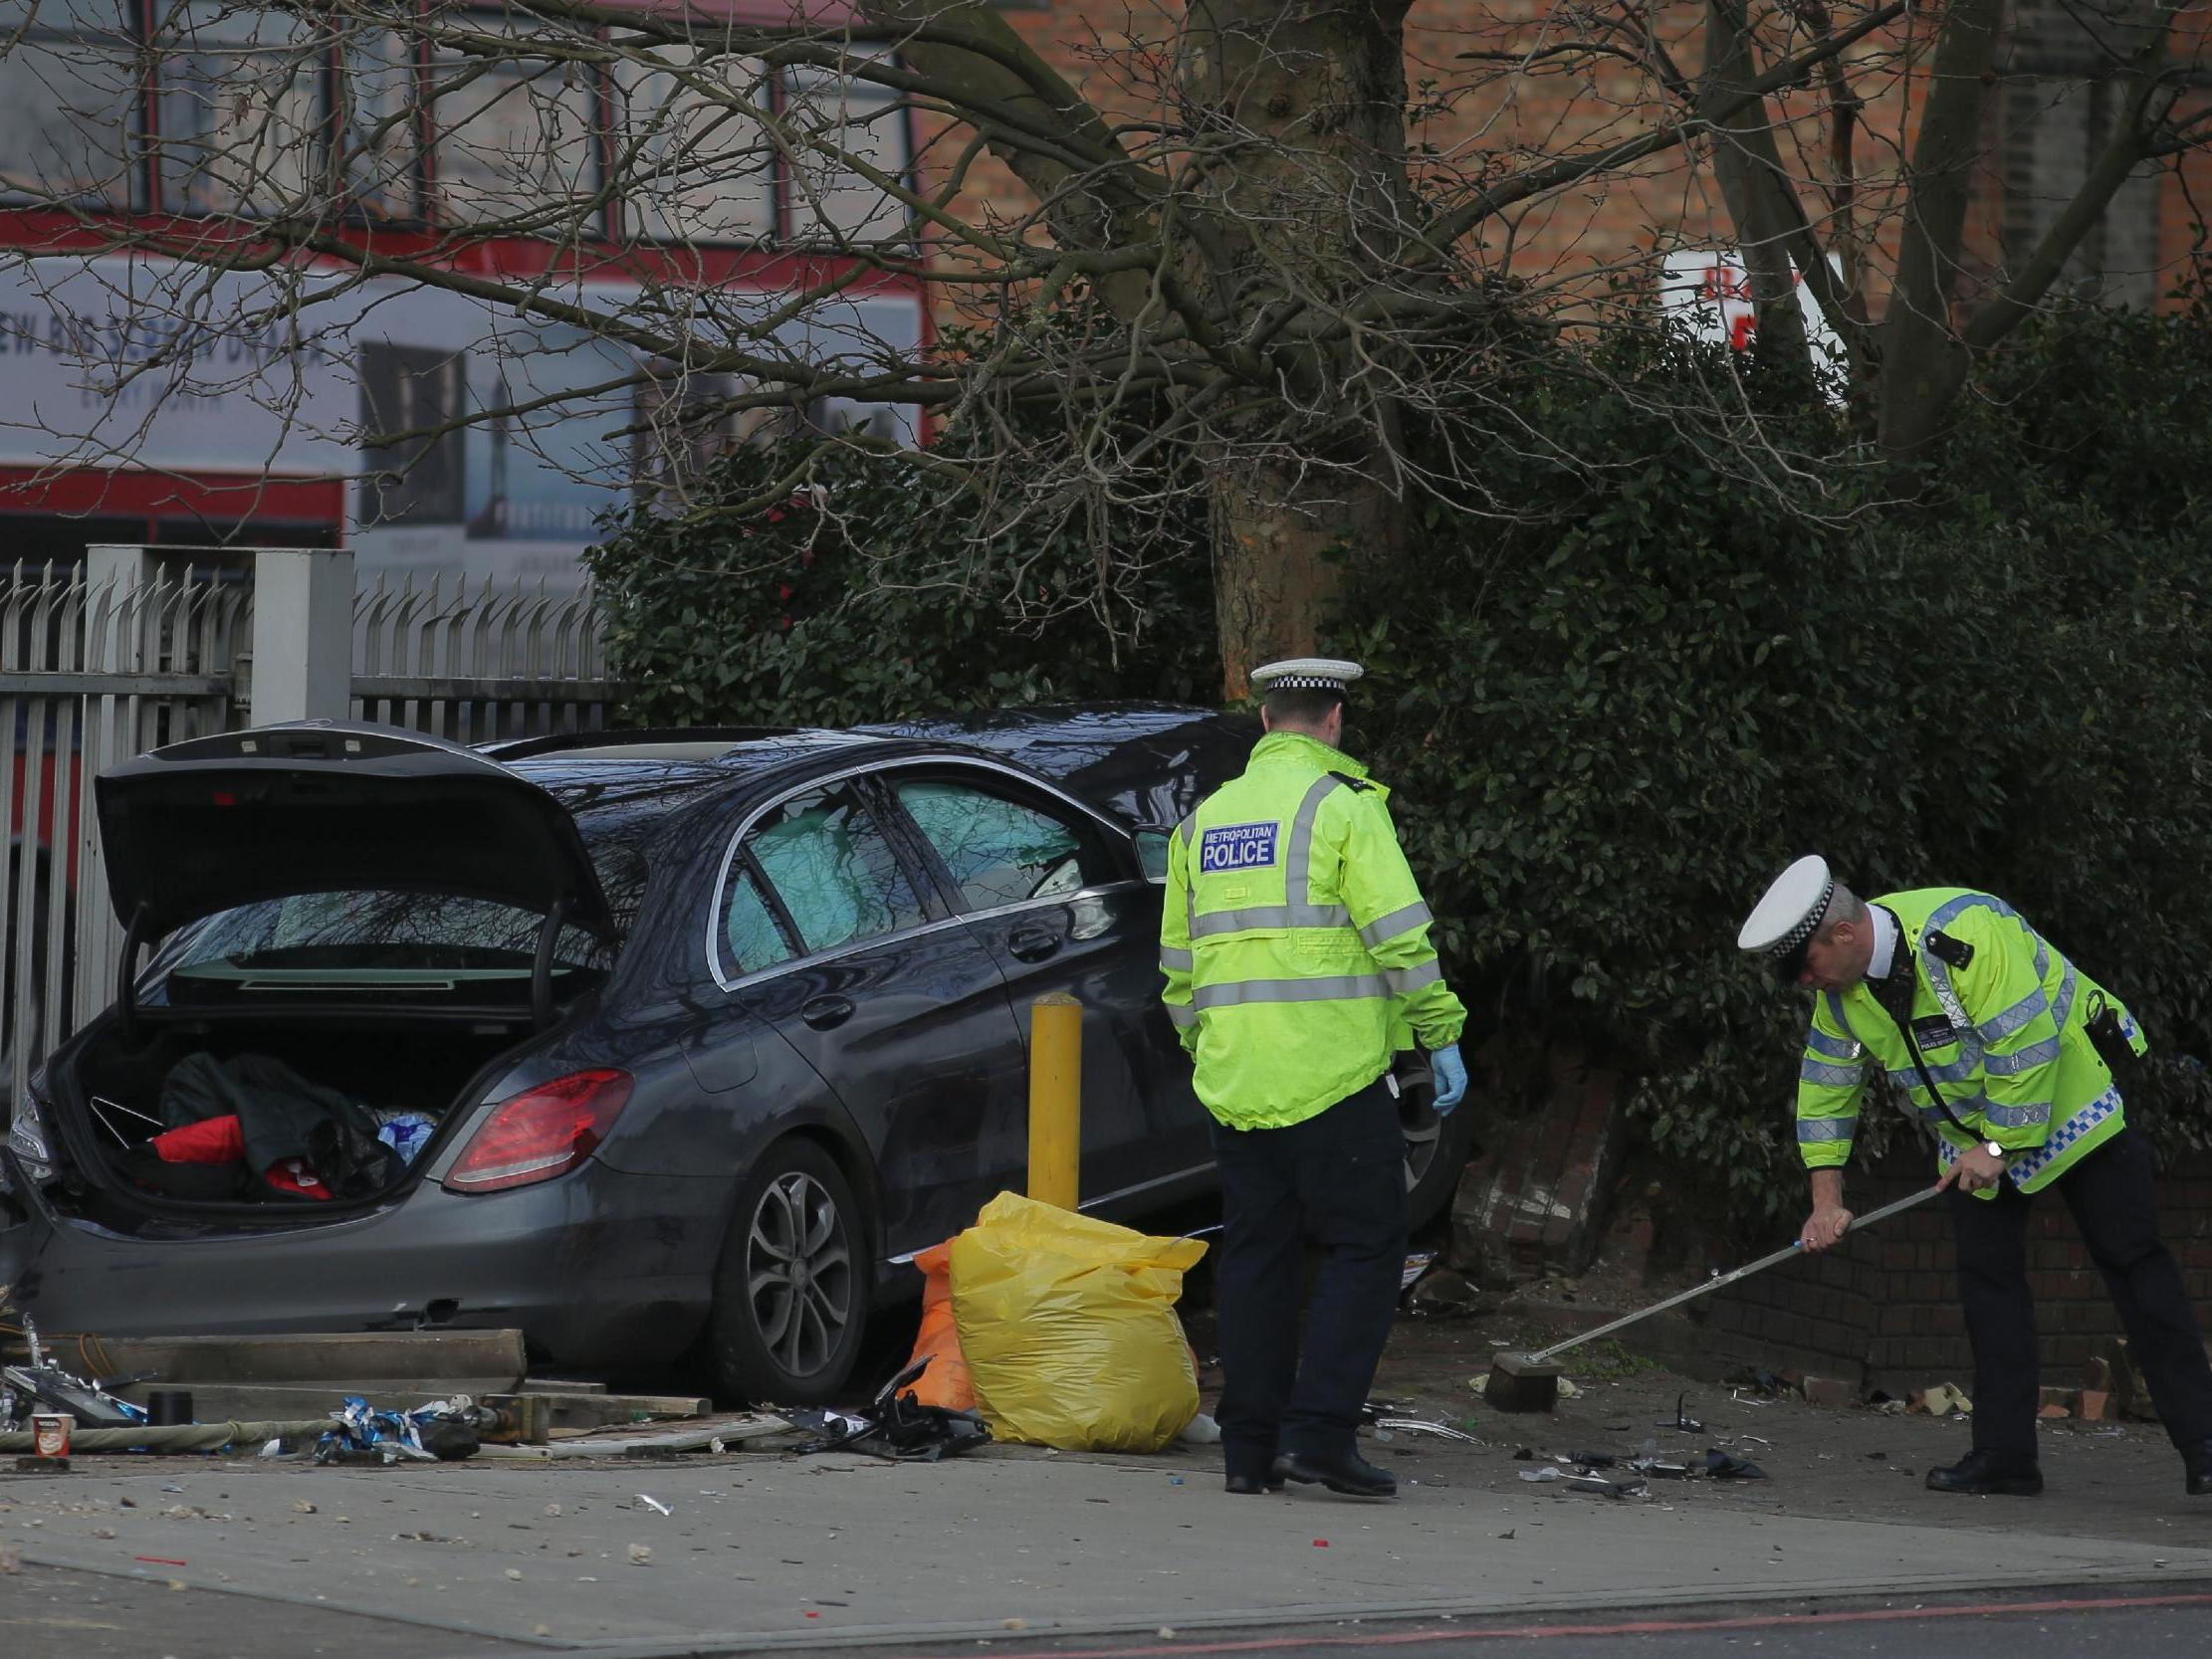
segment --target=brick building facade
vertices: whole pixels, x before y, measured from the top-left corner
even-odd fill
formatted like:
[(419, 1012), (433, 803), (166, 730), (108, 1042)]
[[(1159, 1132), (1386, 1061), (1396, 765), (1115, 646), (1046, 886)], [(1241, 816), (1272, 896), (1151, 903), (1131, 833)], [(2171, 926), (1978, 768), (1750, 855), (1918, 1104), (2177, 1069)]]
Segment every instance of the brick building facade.
[[(1651, 126), (1663, 111), (1652, 86), (1627, 65), (1518, 74), (1466, 54), (1526, 53), (1558, 38), (1564, 14), (1547, 0), (1416, 0), (1407, 16), (1407, 78), (1412, 101), (1434, 111), (1409, 131), (1433, 171), (1468, 175), (1619, 138)], [(2014, 0), (1977, 170), (1958, 297), (1968, 302), (2016, 268), (2066, 206), (2104, 146), (2124, 93), (2101, 74), (2098, 39), (2066, 0)], [(1484, 256), (1494, 270), (1555, 291), (1607, 274), (1651, 268), (1670, 249), (1726, 250), (1736, 239), (1709, 164), (1673, 152), (1544, 199), (1484, 236)], [(1002, 14), (1042, 57), (1113, 118), (1159, 119), (1181, 5), (1174, 0), (1001, 0)], [(1918, 10), (1845, 54), (1852, 87), (1865, 101), (1853, 148), (1858, 216), (1868, 248), (1866, 287), (1879, 316), (1904, 197), (1900, 175), (1926, 90), (1927, 13)], [(2125, 184), (2069, 264), (2061, 286), (2139, 306), (2161, 302), (2200, 243), (2198, 203), (2212, 199), (2212, 157), (2195, 152), (2180, 167), (2147, 165)], [(1806, 181), (1831, 182), (1829, 96), (1819, 79), (1774, 99), (1785, 164)], [(1031, 202), (1006, 169), (988, 159), (973, 170), (964, 207), (1018, 219)], [(1703, 6), (1659, 8), (1653, 23), (1672, 61), (1694, 76), (1703, 45)], [(2203, 21), (2182, 12), (2171, 39), (2171, 61), (2210, 66)], [(924, 133), (924, 158), (950, 153)], [(1807, 190), (1807, 208), (1819, 218), (1824, 204)], [(1908, 45), (1915, 69), (1897, 68)]]

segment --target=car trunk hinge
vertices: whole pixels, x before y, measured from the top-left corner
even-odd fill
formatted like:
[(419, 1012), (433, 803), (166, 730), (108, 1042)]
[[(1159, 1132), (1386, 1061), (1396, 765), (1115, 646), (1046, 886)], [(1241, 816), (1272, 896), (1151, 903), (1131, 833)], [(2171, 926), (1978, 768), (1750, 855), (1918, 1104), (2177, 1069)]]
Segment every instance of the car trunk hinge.
[(536, 1029), (545, 1031), (553, 1021), (552, 974), (557, 934), (566, 922), (569, 906), (566, 898), (555, 901), (541, 930), (534, 964), (531, 989), (533, 1018)]
[(138, 953), (142, 943), (142, 933), (148, 915), (148, 906), (142, 902), (134, 910), (126, 925), (125, 933), (118, 959), (116, 1005), (123, 1035), (127, 1038), (134, 1036), (135, 1002), (135, 981)]

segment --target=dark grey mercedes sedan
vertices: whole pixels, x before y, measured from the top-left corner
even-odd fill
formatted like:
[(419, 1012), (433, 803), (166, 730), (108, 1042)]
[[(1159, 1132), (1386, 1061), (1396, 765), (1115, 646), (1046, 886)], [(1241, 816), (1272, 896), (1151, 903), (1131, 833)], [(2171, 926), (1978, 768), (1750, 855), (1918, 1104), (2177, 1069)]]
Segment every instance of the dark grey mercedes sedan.
[[(851, 731), (743, 729), (570, 735), (469, 749), (385, 726), (318, 724), (228, 733), (158, 749), (98, 779), (106, 868), (134, 965), (117, 1002), (49, 1057), (0, 1156), (0, 1285), (48, 1330), (150, 1334), (520, 1327), (535, 1356), (574, 1368), (637, 1369), (701, 1348), (729, 1396), (796, 1404), (826, 1399), (847, 1380), (872, 1309), (919, 1286), (909, 1258), (971, 1222), (983, 1201), (1025, 1178), (1026, 1009), (1041, 994), (1070, 993), (1084, 1005), (1082, 1207), (1132, 1221), (1213, 1186), (1206, 1117), (1158, 996), (1157, 937), (1166, 835), (1205, 793), (1241, 768), (1257, 727), (1240, 717), (1152, 705), (1057, 709)], [(1411, 1055), (1404, 1097), (1417, 1213), (1435, 1213), (1463, 1159), (1471, 1113), (1438, 1124)]]

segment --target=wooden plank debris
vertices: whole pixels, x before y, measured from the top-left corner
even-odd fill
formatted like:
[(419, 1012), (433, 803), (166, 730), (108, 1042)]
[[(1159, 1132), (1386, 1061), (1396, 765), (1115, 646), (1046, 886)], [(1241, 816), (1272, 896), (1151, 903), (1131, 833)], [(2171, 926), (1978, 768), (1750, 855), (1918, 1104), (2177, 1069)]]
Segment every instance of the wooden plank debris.
[[(154, 1370), (161, 1385), (351, 1383), (363, 1378), (408, 1379), (407, 1386), (445, 1387), (445, 1379), (474, 1379), (485, 1385), (511, 1390), (525, 1377), (527, 1364), (522, 1334), (517, 1330), (389, 1333), (333, 1333), (239, 1337), (147, 1337), (88, 1339), (86, 1358), (110, 1376)], [(65, 1361), (75, 1361), (74, 1343), (56, 1347)]]
[(479, 1457), (535, 1461), (655, 1454), (707, 1450), (719, 1439), (727, 1448), (777, 1436), (802, 1433), (779, 1415), (756, 1412), (726, 1419), (689, 1424), (679, 1429), (622, 1435), (599, 1435), (565, 1439), (543, 1445), (484, 1445), (478, 1453)]

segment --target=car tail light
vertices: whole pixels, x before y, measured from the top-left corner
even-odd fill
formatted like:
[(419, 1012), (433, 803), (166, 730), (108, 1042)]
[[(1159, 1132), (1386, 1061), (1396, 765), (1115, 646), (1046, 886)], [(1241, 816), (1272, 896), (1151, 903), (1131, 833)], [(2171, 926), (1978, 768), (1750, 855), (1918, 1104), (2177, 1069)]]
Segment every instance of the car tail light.
[(631, 1093), (632, 1077), (620, 1070), (600, 1069), (576, 1073), (540, 1085), (497, 1105), (443, 1178), (442, 1185), (457, 1192), (478, 1193), (500, 1190), (553, 1178), (577, 1166), (599, 1145)]

